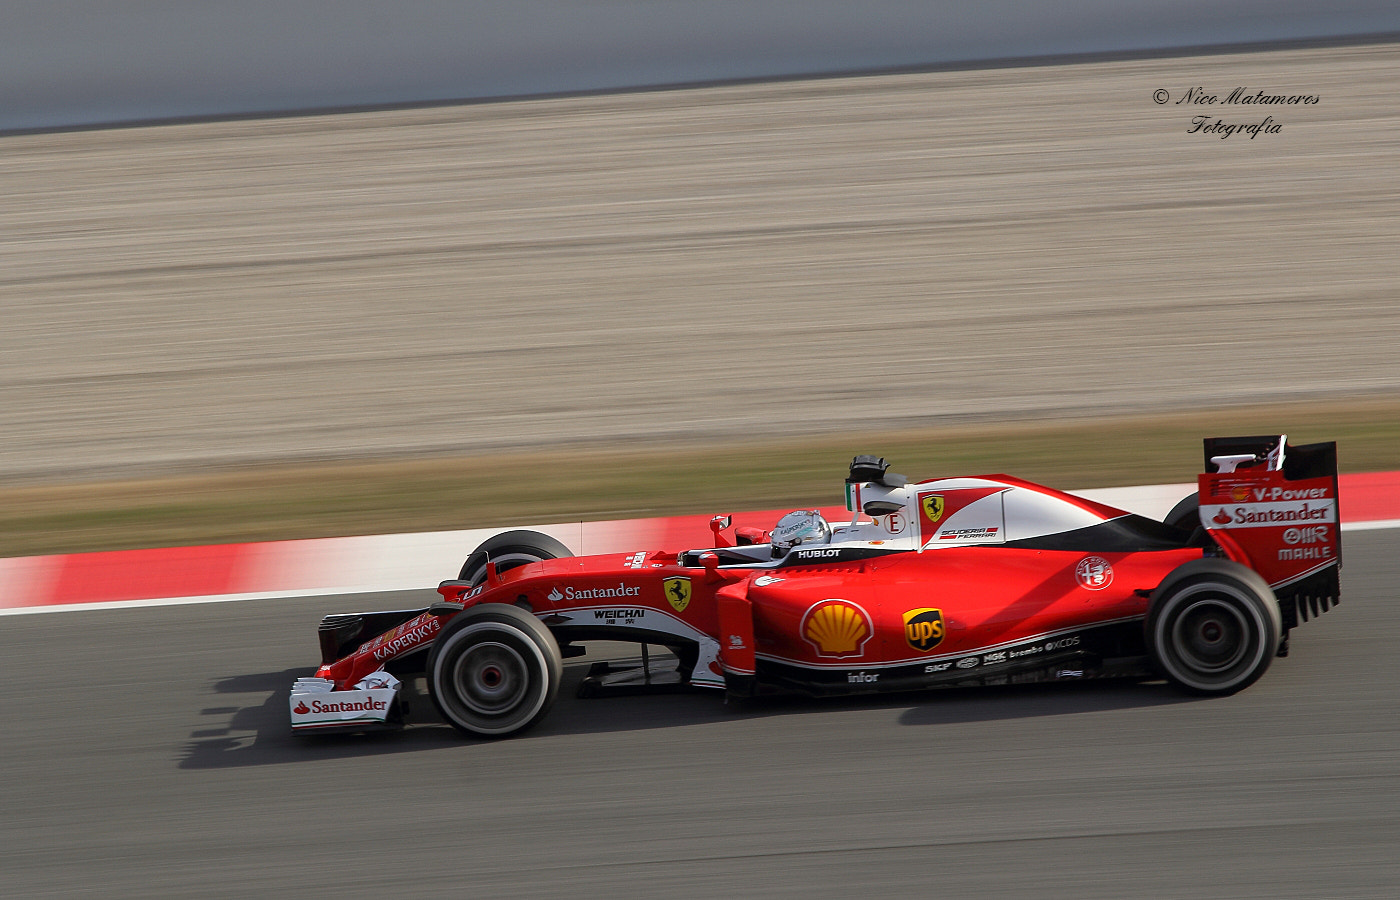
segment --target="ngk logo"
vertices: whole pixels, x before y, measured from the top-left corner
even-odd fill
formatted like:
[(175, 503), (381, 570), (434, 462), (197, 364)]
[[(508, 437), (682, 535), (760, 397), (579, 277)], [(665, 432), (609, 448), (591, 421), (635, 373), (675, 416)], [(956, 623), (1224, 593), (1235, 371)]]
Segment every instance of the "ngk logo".
[(1289, 545), (1324, 543), (1329, 542), (1329, 534), (1327, 526), (1315, 526), (1296, 528), (1288, 528), (1283, 533), (1283, 541)]

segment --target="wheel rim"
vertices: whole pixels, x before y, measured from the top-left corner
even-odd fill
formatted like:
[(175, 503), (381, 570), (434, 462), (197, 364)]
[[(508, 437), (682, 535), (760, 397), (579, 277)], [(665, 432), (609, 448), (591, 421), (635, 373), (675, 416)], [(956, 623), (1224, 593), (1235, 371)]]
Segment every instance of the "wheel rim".
[(1249, 644), (1249, 626), (1241, 612), (1233, 605), (1217, 598), (1206, 598), (1193, 601), (1176, 619), (1172, 630), (1173, 645), (1181, 656), (1183, 663), (1202, 674), (1213, 675), (1229, 671), (1245, 657)]
[(499, 642), (481, 642), (469, 648), (458, 657), (449, 676), (457, 694), (472, 712), (482, 716), (494, 717), (509, 713), (522, 702), (529, 691), (531, 679), (526, 661), (515, 649)]
[(1150, 648), (1156, 662), (1169, 678), (1189, 690), (1211, 694), (1232, 693), (1257, 679), (1268, 666), (1274, 648), (1273, 637), (1279, 624), (1268, 615), (1267, 607), (1245, 587), (1222, 578), (1185, 585), (1166, 600), (1160, 614), (1154, 613)]
[(550, 698), (550, 678), (548, 664), (542, 650), (528, 637), (511, 626), (495, 622), (475, 622), (450, 636), (431, 675), (431, 687), (434, 700), (445, 717), (461, 729), (484, 736), (505, 736), (526, 726), (545, 708)]

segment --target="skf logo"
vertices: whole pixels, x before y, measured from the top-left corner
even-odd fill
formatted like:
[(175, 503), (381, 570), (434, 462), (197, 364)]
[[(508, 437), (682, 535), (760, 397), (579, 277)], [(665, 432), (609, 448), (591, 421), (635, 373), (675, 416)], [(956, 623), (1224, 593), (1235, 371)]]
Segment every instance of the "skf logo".
[(687, 577), (671, 577), (663, 580), (663, 591), (670, 606), (677, 612), (683, 612), (687, 607), (690, 601), (692, 593), (691, 580)]
[(921, 652), (929, 652), (940, 644), (945, 634), (945, 623), (940, 609), (922, 608), (903, 612), (904, 632), (908, 645)]
[(921, 504), (923, 512), (930, 522), (935, 523), (941, 519), (944, 513), (944, 498), (940, 495), (927, 495), (921, 498)]
[(828, 599), (813, 605), (804, 616), (800, 628), (801, 635), (815, 647), (818, 655), (824, 657), (846, 657), (863, 655), (863, 645), (870, 639), (872, 632), (869, 618), (865, 612), (853, 603), (839, 599)]

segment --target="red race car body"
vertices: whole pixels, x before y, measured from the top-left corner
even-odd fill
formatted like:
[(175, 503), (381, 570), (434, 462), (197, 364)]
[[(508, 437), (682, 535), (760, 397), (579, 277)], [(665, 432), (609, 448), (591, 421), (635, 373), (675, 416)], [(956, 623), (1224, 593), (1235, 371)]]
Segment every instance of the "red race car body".
[(717, 688), (734, 697), (779, 690), (828, 694), (1159, 675), (1196, 694), (1230, 693), (1251, 684), (1286, 648), (1290, 628), (1336, 603), (1340, 562), (1334, 444), (1289, 447), (1284, 436), (1208, 440), (1200, 488), (1161, 523), (1004, 475), (908, 482), (872, 456), (854, 459), (846, 485), (850, 522), (830, 523), (813, 509), (790, 512), (767, 534), (743, 528), (731, 542), (726, 518), (715, 517), (713, 548), (648, 550), (577, 558), (555, 540), (532, 532), (506, 532), (482, 544), (429, 609), (330, 616), (321, 625), (323, 663), (314, 678), (300, 679), (291, 697), (293, 726), (302, 729), (393, 723), (399, 676), (423, 673), (443, 718), (466, 733), (489, 736), (516, 733), (543, 717), (558, 690), (562, 658), (582, 655), (588, 640), (620, 640), (671, 648), (678, 663), (670, 673), (596, 667), (580, 691)]

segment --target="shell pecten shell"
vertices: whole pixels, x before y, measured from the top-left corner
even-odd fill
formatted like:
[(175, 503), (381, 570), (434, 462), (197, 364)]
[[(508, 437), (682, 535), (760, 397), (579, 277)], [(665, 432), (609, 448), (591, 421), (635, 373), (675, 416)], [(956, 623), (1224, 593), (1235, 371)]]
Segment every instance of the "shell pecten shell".
[(873, 632), (868, 615), (855, 604), (839, 599), (828, 599), (820, 602), (811, 607), (804, 616), (801, 626), (801, 635), (816, 649), (819, 656), (830, 657), (859, 656)]

